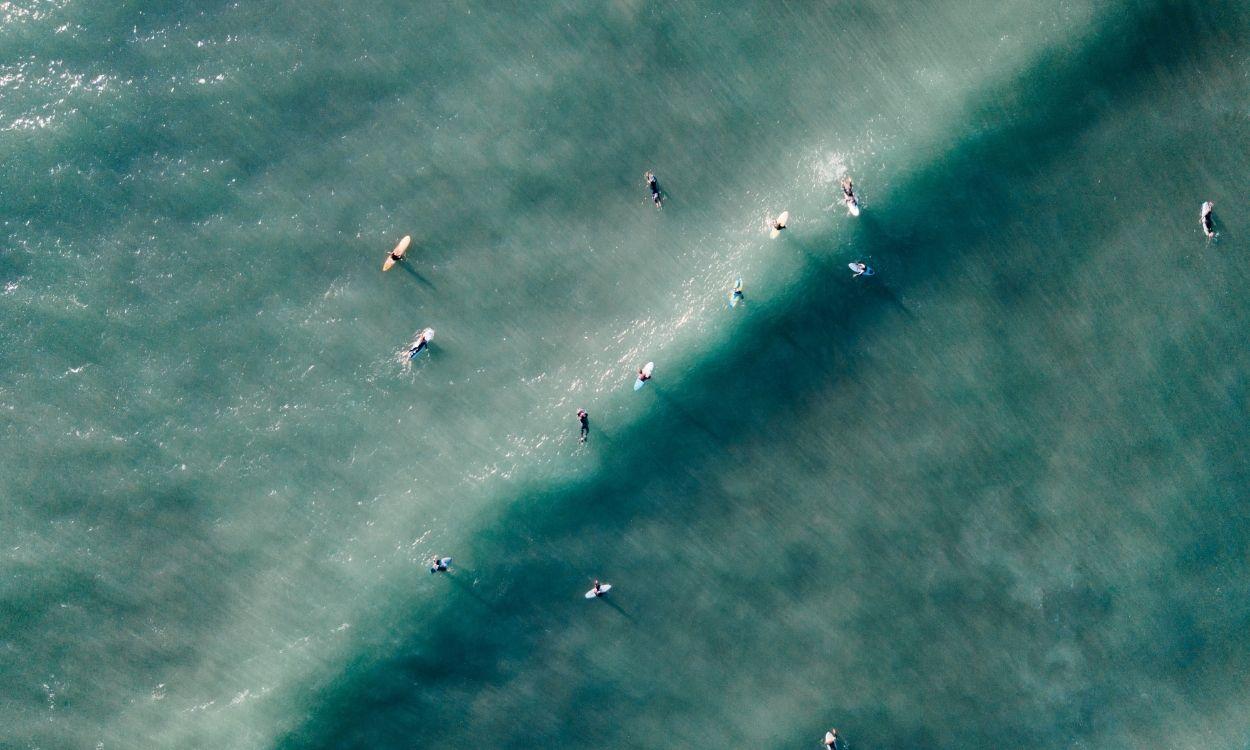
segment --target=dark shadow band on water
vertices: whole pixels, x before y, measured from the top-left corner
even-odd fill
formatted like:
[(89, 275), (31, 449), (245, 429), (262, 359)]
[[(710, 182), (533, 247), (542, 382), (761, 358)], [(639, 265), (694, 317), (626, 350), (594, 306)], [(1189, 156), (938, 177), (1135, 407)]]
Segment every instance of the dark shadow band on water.
[[(658, 389), (652, 413), (611, 440), (604, 431), (598, 450), (612, 449), (603, 472), (565, 485), (522, 487), (512, 508), (477, 535), (474, 556), (495, 563), (481, 574), (507, 587), (493, 600), (490, 624), (466, 625), (465, 621), (483, 616), (452, 602), (443, 614), (404, 635), (401, 645), (373, 654), (366, 643), (340, 676), (312, 693), (306, 722), (275, 743), (276, 748), (441, 747), (471, 719), (443, 700), (444, 692), (498, 689), (517, 662), (530, 657), (571, 618), (580, 616), (575, 570), (592, 569), (596, 560), (563, 560), (564, 550), (585, 533), (613, 539), (640, 519), (682, 520), (729, 513), (716, 503), (661, 506), (644, 495), (645, 486), (659, 475), (679, 484), (717, 464), (734, 443), (750, 443), (743, 435), (769, 418), (771, 409), (799, 404), (830, 381), (853, 373), (856, 363), (843, 356), (863, 330), (892, 321), (910, 322), (915, 316), (905, 294), (912, 282), (955, 272), (978, 259), (964, 255), (991, 237), (1000, 221), (1027, 209), (1005, 187), (1009, 181), (1061, 169), (1070, 141), (1163, 68), (1173, 68), (1203, 54), (1202, 38), (1191, 31), (1210, 22), (1162, 0), (1137, 4), (1135, 16), (1113, 20), (1083, 48), (1046, 54), (1014, 81), (979, 98), (966, 112), (969, 135), (939, 154), (940, 162), (919, 170), (887, 199), (879, 197), (872, 208), (887, 218), (792, 241), (811, 254), (813, 266), (790, 299), (744, 319), (746, 331), (732, 341), (749, 341), (755, 360), (771, 362), (767, 377), (754, 377), (741, 366), (745, 345), (733, 342), (708, 355), (688, 381)], [(981, 736), (960, 738), (960, 746), (1023, 747), (1081, 724), (1087, 705), (1066, 709), (1057, 728), (1052, 715), (1022, 716), (979, 729)], [(822, 251), (849, 230), (863, 254), (879, 261), (877, 277), (851, 280), (844, 264), (821, 260)], [(875, 746), (951, 745), (925, 730), (899, 726)], [(481, 742), (538, 747), (544, 743), (516, 722), (505, 736), (483, 736)], [(945, 223), (932, 224), (934, 201), (978, 207), (974, 218), (950, 211)], [(593, 710), (575, 700), (567, 706), (569, 722), (593, 721)], [(687, 427), (709, 435), (711, 442), (686, 440)], [(1200, 7), (1213, 16), (1228, 5), (1217, 1)], [(1027, 164), (1013, 145), (1031, 144)], [(603, 555), (643, 555), (635, 551), (614, 548)], [(605, 603), (633, 622), (633, 616), (605, 597)], [(888, 725), (890, 716), (859, 716)], [(522, 550), (535, 562), (515, 562)], [(1093, 703), (1107, 696), (1085, 695)]]

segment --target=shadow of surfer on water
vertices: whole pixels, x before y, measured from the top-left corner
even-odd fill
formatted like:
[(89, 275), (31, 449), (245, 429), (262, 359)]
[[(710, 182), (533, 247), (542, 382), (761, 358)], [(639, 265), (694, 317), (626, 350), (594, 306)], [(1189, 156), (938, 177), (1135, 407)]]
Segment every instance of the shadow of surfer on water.
[(637, 625), (636, 618), (612, 599), (610, 593), (595, 598), (596, 600), (612, 608), (632, 624)]
[(408, 262), (402, 262), (397, 264), (405, 271), (420, 283), (433, 289), (437, 288), (432, 282), (419, 272)]

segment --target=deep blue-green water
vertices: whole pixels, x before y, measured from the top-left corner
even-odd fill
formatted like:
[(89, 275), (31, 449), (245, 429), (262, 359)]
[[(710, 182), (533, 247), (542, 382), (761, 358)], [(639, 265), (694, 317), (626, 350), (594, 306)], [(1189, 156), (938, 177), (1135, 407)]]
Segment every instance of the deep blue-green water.
[[(1250, 661), (1249, 348), (1250, 5), (1228, 0), (697, 3), (567, 0), (521, 4), (13, 0), (0, 6), (0, 724), (0, 748), (812, 748), (835, 725), (846, 748), (1246, 748)], [(835, 202), (842, 174), (853, 174), (864, 212), (853, 219)], [(385, 253), (406, 233), (414, 238), (405, 265), (382, 275)], [(438, 331), (429, 353), (407, 363), (406, 344), (425, 325)], [(655, 170), (668, 200), (656, 211), (641, 178)], [(1197, 212), (1213, 199), (1218, 238), (1204, 239)], [(770, 241), (766, 220), (788, 209), (789, 230)], [(596, 577), (614, 585), (605, 600), (582, 598)], [(578, 445), (577, 408), (590, 410), (590, 440)], [(650, 360), (656, 377), (636, 393), (633, 372)], [(454, 556), (449, 574), (427, 573), (432, 554)], [(726, 295), (740, 275), (746, 301), (730, 310)], [(853, 280), (847, 263), (864, 260), (877, 274)]]

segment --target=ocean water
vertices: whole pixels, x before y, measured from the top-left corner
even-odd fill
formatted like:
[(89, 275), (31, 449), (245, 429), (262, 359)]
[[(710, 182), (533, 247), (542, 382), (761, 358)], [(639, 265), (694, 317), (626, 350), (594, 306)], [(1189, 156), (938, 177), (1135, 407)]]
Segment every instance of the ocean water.
[[(0, 748), (811, 748), (834, 725), (849, 748), (1247, 747), (1250, 520), (1246, 511), (1249, 287), (1244, 196), (1250, 164), (1250, 5), (1222, 0), (705, 3), (571, 0), (527, 3), (0, 2), (0, 311)], [(864, 204), (858, 219), (831, 205), (848, 171)], [(430, 353), (407, 365), (404, 346), (425, 325), (438, 329)], [(409, 262), (381, 275), (386, 250), (410, 233)], [(1215, 200), (1218, 238), (1207, 242), (1197, 224), (1201, 202)], [(656, 212), (641, 178), (653, 168), (669, 200)], [(770, 241), (765, 220), (789, 209), (790, 229)], [(581, 597), (595, 577), (615, 586), (602, 601)], [(633, 372), (655, 360), (655, 379), (635, 394)], [(590, 410), (590, 440), (578, 445), (576, 408)], [(432, 554), (454, 556), (450, 574), (427, 573)], [(725, 295), (741, 275), (746, 303), (729, 310)], [(853, 280), (847, 262), (867, 260), (877, 275)]]

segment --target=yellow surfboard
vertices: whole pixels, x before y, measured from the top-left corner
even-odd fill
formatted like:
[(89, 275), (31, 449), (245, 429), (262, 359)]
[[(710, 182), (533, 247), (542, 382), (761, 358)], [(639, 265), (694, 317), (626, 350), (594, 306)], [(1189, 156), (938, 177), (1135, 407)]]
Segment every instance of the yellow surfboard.
[(783, 211), (771, 225), (770, 237), (774, 239), (778, 237), (783, 229), (785, 229), (789, 219), (789, 215), (788, 211)]
[(411, 236), (404, 236), (387, 257), (382, 267), (383, 272), (388, 271), (396, 264), (397, 260), (402, 258), (406, 252), (410, 244), (411, 240)]

